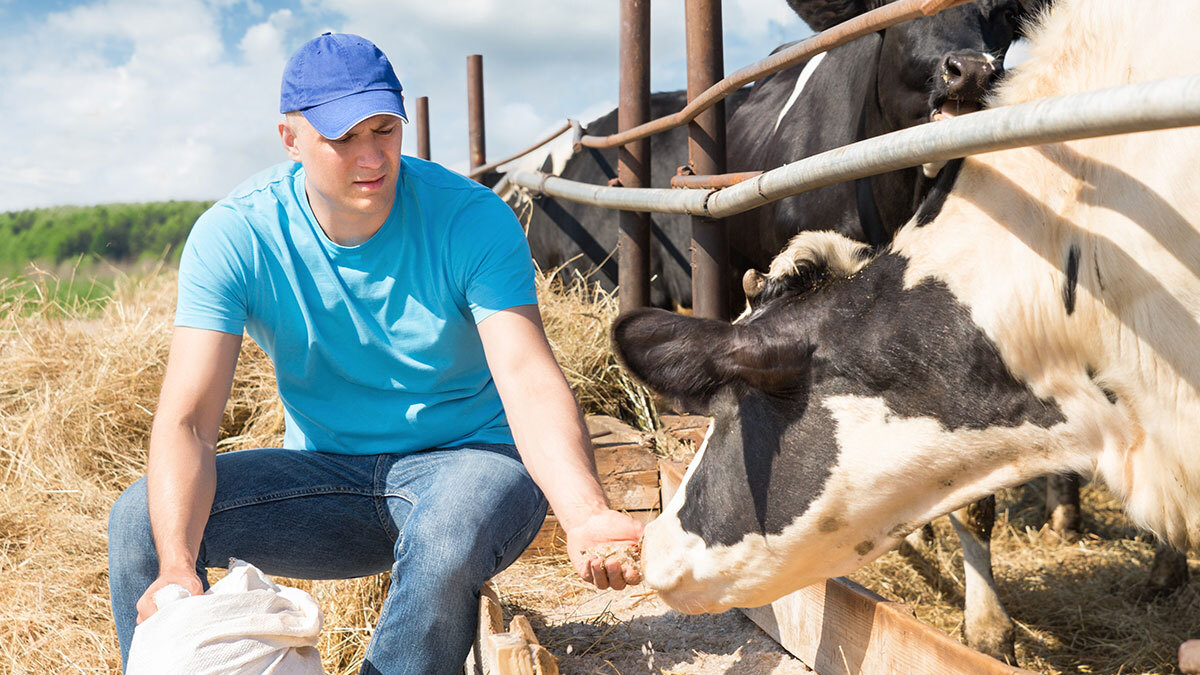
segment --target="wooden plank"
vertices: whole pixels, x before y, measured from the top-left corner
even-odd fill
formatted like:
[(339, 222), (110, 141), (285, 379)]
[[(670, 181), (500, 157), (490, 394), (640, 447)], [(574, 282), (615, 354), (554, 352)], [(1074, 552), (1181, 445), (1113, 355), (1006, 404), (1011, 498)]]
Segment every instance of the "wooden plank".
[(768, 606), (741, 610), (753, 621), (790, 652), (819, 674), (925, 673), (936, 675), (967, 673), (983, 675), (1008, 675), (1031, 672), (1007, 665), (969, 648), (943, 633), (917, 620), (908, 606), (888, 601), (848, 579), (837, 578), (801, 589)]
[(585, 423), (594, 446), (621, 445), (642, 445), (645, 441), (645, 435), (624, 422), (610, 416), (600, 415), (591, 415), (586, 417)]
[(480, 591), (479, 625), (472, 646), (464, 666), (464, 674), (469, 675), (486, 675), (490, 672), (487, 653), (488, 638), (503, 631), (503, 616), (497, 593), (493, 585), (489, 581)]
[(467, 675), (558, 675), (557, 661), (553, 655), (540, 645), (529, 621), (524, 615), (515, 615), (510, 623), (508, 632), (503, 632), (503, 613), (495, 588), (488, 582), (480, 591), (479, 624), (475, 639), (464, 666), (463, 673)]
[(686, 472), (687, 464), (671, 460), (664, 459), (659, 461), (661, 503), (664, 508), (668, 505), (674, 494), (678, 489)]
[(490, 675), (534, 675), (532, 656), (527, 641), (518, 633), (499, 633), (488, 636), (486, 644), (485, 661), (490, 666), (486, 672)]
[(559, 675), (559, 671), (556, 658), (544, 647), (540, 645), (530, 645), (534, 671), (535, 675)]
[(662, 414), (659, 419), (663, 429), (682, 442), (692, 443), (693, 449), (698, 448), (706, 434), (709, 425), (713, 419), (708, 417), (697, 415), (680, 415)]
[(656, 457), (643, 445), (620, 444), (616, 445), (597, 445), (594, 450), (598, 476), (613, 509), (621, 510), (660, 510), (659, 495), (659, 480)]
[(525, 615), (515, 615), (511, 621), (509, 627), (509, 632), (521, 634), (527, 642), (532, 645), (540, 644), (532, 628), (531, 624)]

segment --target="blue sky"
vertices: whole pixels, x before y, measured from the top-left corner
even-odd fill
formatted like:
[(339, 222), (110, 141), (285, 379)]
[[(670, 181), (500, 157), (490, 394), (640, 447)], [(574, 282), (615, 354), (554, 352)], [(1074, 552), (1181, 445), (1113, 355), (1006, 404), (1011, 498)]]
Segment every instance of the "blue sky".
[[(218, 199), (252, 172), (284, 159), (277, 135), (279, 78), (287, 58), (300, 44), (325, 30), (359, 33), (375, 41), (393, 60), (410, 104), (417, 96), (430, 96), (432, 158), (458, 171), (466, 170), (465, 56), (480, 52), (484, 58), (488, 157), (499, 159), (525, 146), (570, 116), (588, 121), (616, 106), (618, 0), (69, 0), (0, 0), (0, 143), (6, 158), (0, 165), (0, 211), (56, 205), (180, 199)], [(723, 0), (726, 73), (766, 56), (776, 45), (812, 34), (781, 0)], [(667, 90), (685, 87), (683, 0), (656, 0), (652, 5), (651, 89)], [(415, 153), (415, 136), (408, 127), (403, 152)]]

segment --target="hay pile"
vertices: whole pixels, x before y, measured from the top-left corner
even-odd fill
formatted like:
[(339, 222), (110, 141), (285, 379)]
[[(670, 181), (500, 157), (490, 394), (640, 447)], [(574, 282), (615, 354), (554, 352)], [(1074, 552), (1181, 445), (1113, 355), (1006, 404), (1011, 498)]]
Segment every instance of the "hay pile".
[[(52, 290), (0, 294), (0, 310), (0, 599), (0, 672), (119, 672), (119, 659), (107, 601), (106, 512), (122, 489), (142, 474), (152, 415), (165, 365), (174, 301), (174, 272), (162, 271), (136, 279), (120, 279), (111, 302), (61, 306)], [(1018, 622), (1018, 655), (1026, 667), (1047, 672), (1173, 672), (1173, 651), (1185, 637), (1200, 637), (1200, 593), (1196, 582), (1177, 595), (1148, 603), (1136, 597), (1152, 552), (1148, 539), (1136, 537), (1104, 492), (1091, 487), (1086, 491), (1089, 537), (1078, 547), (1048, 546), (1026, 529), (1040, 525), (1038, 495), (1017, 490), (1002, 497), (995, 549), (1002, 597)], [(591, 596), (572, 579), (564, 557), (549, 558), (516, 565), (498, 584), (502, 600), (543, 621), (548, 643), (580, 651), (593, 644), (591, 654), (569, 661), (587, 672), (615, 672), (596, 664), (644, 653), (646, 640), (636, 631), (690, 620), (673, 613), (639, 623), (584, 604)], [(571, 383), (587, 412), (612, 414), (650, 429), (654, 408), (647, 394), (615, 367), (608, 352), (607, 328), (617, 310), (611, 297), (579, 286), (553, 291), (543, 282), (540, 290), (548, 333)], [(956, 635), (961, 618), (961, 556), (946, 525), (925, 574), (893, 553), (854, 577), (885, 596), (915, 604), (919, 618)], [(357, 673), (388, 579), (383, 576), (336, 582), (283, 581), (310, 590), (326, 612), (320, 649), (329, 673)], [(277, 445), (283, 431), (270, 363), (252, 341), (246, 340), (222, 428), (221, 450)], [(706, 626), (735, 648), (729, 622), (685, 624), (704, 634)], [(747, 646), (739, 654), (756, 653), (780, 667), (779, 656)], [(744, 661), (727, 672), (761, 672)], [(623, 600), (633, 611), (641, 600), (630, 594)], [(703, 640), (688, 644), (702, 654)]]

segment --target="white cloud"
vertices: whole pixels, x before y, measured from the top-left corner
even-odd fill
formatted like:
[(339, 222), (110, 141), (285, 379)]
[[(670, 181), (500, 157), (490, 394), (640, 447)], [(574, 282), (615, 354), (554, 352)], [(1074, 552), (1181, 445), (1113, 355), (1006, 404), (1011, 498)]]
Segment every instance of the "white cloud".
[[(570, 0), (296, 0), (268, 15), (256, 0), (83, 0), (88, 4), (44, 16), (0, 43), (0, 144), (7, 156), (0, 170), (0, 211), (56, 204), (218, 198), (252, 172), (284, 158), (277, 138), (279, 76), (290, 52), (322, 28), (358, 33), (375, 40), (393, 60), (411, 106), (416, 96), (430, 96), (433, 158), (461, 171), (466, 167), (465, 56), (484, 54), (489, 158), (500, 158), (532, 142), (570, 115), (588, 121), (610, 110), (617, 98), (617, 2)], [(724, 18), (728, 71), (763, 57), (781, 41), (808, 34), (782, 0), (726, 0)], [(652, 88), (659, 90), (685, 86), (683, 3), (669, 0), (652, 4)], [(229, 20), (234, 15), (255, 17), (229, 38)], [(407, 133), (404, 151), (415, 152), (415, 134)]]
[(271, 14), (267, 21), (250, 27), (240, 42), (239, 47), (247, 61), (254, 63), (261, 63), (280, 66), (280, 71), (290, 55), (286, 47), (286, 37), (288, 30), (297, 24), (291, 10), (283, 9)]

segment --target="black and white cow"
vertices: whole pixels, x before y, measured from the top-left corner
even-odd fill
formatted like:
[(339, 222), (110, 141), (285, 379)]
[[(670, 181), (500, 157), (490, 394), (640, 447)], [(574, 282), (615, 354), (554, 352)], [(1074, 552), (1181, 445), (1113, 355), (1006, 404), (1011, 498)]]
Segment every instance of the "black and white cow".
[[(1022, 12), (1019, 0), (978, 0), (968, 5), (871, 34), (819, 57), (770, 76), (725, 101), (729, 140), (727, 164), (730, 171), (769, 169), (851, 141), (922, 123), (938, 112), (977, 109), (987, 86), (997, 76)], [(879, 243), (912, 214), (921, 183), (915, 168), (855, 184), (833, 186), (756, 210), (729, 224), (735, 281), (747, 269), (765, 267), (791, 235), (804, 230), (833, 228), (857, 239)], [(616, 286), (617, 212), (552, 198), (535, 198), (528, 226), (532, 254), (544, 270), (561, 267), (565, 275), (580, 273), (610, 290)], [(690, 220), (687, 216), (653, 214), (651, 303), (657, 307), (691, 306)], [(651, 138), (652, 185), (665, 188), (677, 167), (687, 164), (687, 130), (683, 127)], [(616, 150), (585, 150), (569, 158), (560, 175), (570, 179), (600, 185), (616, 177)], [(791, 0), (792, 7), (819, 29), (868, 9), (865, 1)], [(656, 118), (679, 111), (687, 102), (683, 91), (653, 95), (651, 116)], [(615, 111), (587, 125), (589, 135), (616, 133)], [(860, 223), (860, 211), (882, 219), (879, 232)], [(838, 13), (814, 11), (827, 5), (839, 5)], [(747, 227), (750, 236), (738, 236)]]
[[(989, 88), (1002, 74), (1005, 55), (1026, 15), (1019, 0), (979, 0), (932, 16), (908, 21), (863, 38), (757, 82), (747, 103), (734, 115), (729, 132), (729, 171), (770, 169), (847, 144), (925, 122), (937, 117), (978, 110)], [(747, 268), (765, 268), (792, 236), (803, 231), (828, 229), (876, 246), (889, 242), (894, 231), (910, 217), (930, 184), (919, 167), (813, 190), (730, 218), (731, 248)], [(789, 0), (789, 4), (815, 29), (821, 30), (885, 3), (875, 0)]]
[[(685, 400), (715, 417), (713, 430), (663, 515), (647, 527), (642, 549), (645, 578), (672, 605), (689, 613), (761, 605), (808, 584), (852, 571), (891, 549), (916, 526), (987, 495), (1042, 475), (1071, 471), (1095, 473), (1121, 498), (1131, 519), (1180, 549), (1200, 549), (1200, 358), (1200, 199), (1193, 186), (1200, 169), (1200, 129), (1189, 128), (1026, 148), (973, 157), (947, 166), (921, 210), (878, 255), (839, 234), (805, 233), (794, 239), (762, 284), (748, 316), (732, 324), (643, 309), (621, 317), (613, 327), (614, 348), (625, 367), (655, 390)], [(1002, 84), (996, 100), (1003, 104), (1194, 73), (1200, 45), (1191, 35), (1195, 8), (1184, 0), (1059, 0), (1033, 35), (1031, 59)]]

